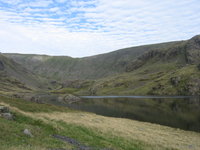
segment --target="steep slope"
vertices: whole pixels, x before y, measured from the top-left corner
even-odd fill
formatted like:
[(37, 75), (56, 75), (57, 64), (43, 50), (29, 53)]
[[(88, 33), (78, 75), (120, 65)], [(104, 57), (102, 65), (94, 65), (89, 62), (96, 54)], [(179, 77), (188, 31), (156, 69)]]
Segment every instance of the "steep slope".
[[(167, 48), (151, 50), (146, 52), (133, 61), (126, 65), (126, 72), (115, 76), (98, 80), (92, 83), (86, 88), (84, 88), (88, 90), (78, 90), (77, 94), (94, 95), (157, 95), (200, 95), (200, 36), (196, 36), (191, 39), (187, 41), (183, 42), (177, 44)], [(73, 88), (74, 86), (68, 86), (67, 87)], [(59, 91), (64, 91), (63, 89)]]
[(26, 92), (29, 91), (39, 89), (45, 88), (44, 87), (42, 84), (44, 79), (41, 78), (25, 68), (21, 65), (10, 59), (0, 54), (0, 89), (1, 93), (19, 92), (26, 91)]
[(32, 70), (35, 73), (55, 79), (59, 79), (62, 81), (73, 79), (97, 79), (113, 75), (124, 72), (127, 64), (134, 60), (145, 52), (156, 49), (161, 49), (169, 47), (183, 42), (169, 42), (171, 43), (166, 43), (150, 45), (134, 47), (120, 50), (109, 53), (88, 57), (82, 58), (74, 58), (63, 56), (56, 56), (36, 55), (32, 55), (10, 54), (4, 54), (4, 55), (13, 59), (17, 62)]
[(6, 56), (13, 59), (27, 68), (30, 68), (33, 72), (47, 77), (52, 80), (59, 80), (63, 82), (62, 89), (52, 91), (54, 92), (63, 93), (71, 93), (81, 95), (100, 95), (107, 94), (105, 95), (119, 94), (130, 95), (134, 94), (143, 95), (200, 95), (200, 36), (198, 35), (186, 41), (173, 42), (135, 47), (120, 50), (105, 54), (82, 58), (74, 58), (63, 56), (30, 55), (16, 54), (3, 54)]
[(200, 95), (200, 36), (196, 36), (191, 39), (187, 41), (176, 43), (168, 47), (164, 47), (160, 49), (152, 49), (145, 52), (137, 58), (130, 61), (124, 66), (124, 72), (108, 77), (96, 80), (97, 81), (69, 81), (62, 85), (64, 88), (52, 92), (63, 93), (72, 92), (73, 94), (84, 95)]

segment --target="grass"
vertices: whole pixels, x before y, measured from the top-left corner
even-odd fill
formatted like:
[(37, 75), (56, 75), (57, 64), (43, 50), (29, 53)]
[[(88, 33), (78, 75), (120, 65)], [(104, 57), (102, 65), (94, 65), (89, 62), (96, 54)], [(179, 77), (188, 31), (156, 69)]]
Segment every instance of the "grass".
[[(38, 149), (53, 148), (68, 148), (73, 147), (70, 145), (62, 142), (52, 138), (51, 135), (55, 133), (57, 129), (50, 125), (44, 123), (43, 121), (34, 119), (31, 118), (15, 112), (15, 121), (11, 121), (0, 118), (0, 130), (1, 128), (0, 137), (0, 149), (13, 149), (13, 147), (20, 147), (15, 149), (19, 149), (28, 149), (32, 149), (32, 147), (37, 147)], [(35, 137), (31, 138), (23, 134), (23, 130), (26, 129), (26, 128), (30, 130), (34, 136)]]
[[(11, 99), (3, 97), (0, 97), (0, 104), (3, 105), (8, 106), (15, 115), (15, 121), (10, 121), (0, 118), (0, 149), (36, 149), (59, 148), (73, 149), (73, 145), (68, 144), (52, 138), (51, 134), (57, 134), (70, 137), (77, 140), (81, 143), (92, 147), (96, 149), (107, 148), (118, 150), (139, 150), (158, 149), (156, 150), (165, 149), (176, 149), (185, 150), (192, 145), (194, 150), (198, 150), (200, 146), (199, 142), (200, 138), (200, 134), (198, 133), (176, 129), (159, 125), (125, 119), (106, 117), (101, 116), (90, 113), (86, 113), (78, 111), (71, 111), (65, 108), (56, 106), (33, 103), (17, 99)], [(33, 138), (26, 137), (22, 132), (25, 128), (30, 129), (34, 136)], [(34, 110), (26, 107), (34, 107)], [(24, 105), (23, 107), (19, 105)]]
[(55, 90), (50, 91), (51, 93), (62, 94), (70, 93), (73, 94), (79, 90), (76, 88), (61, 88), (63, 89)]
[[(0, 118), (0, 149), (32, 149), (61, 148), (65, 148), (69, 149), (73, 148), (73, 145), (67, 144), (52, 138), (50, 135), (57, 134), (70, 137), (76, 139), (82, 143), (93, 147), (96, 149), (108, 147), (114, 149), (130, 149), (141, 150), (143, 146), (138, 142), (134, 141), (130, 141), (121, 137), (113, 136), (106, 135), (105, 133), (98, 132), (90, 128), (84, 127), (80, 125), (72, 124), (64, 122), (60, 120), (56, 120), (50, 117), (40, 117), (40, 114), (52, 114), (53, 112), (60, 113), (58, 112), (67, 114), (69, 112), (69, 109), (50, 105), (33, 103), (25, 101), (18, 99), (12, 99), (4, 97), (0, 97), (0, 104), (9, 107), (14, 114), (15, 118), (15, 121), (10, 121)], [(34, 137), (30, 138), (26, 136), (22, 133), (25, 128), (30, 129)], [(30, 109), (31, 106), (35, 109)]]
[(46, 117), (51, 118), (55, 120), (61, 120), (67, 123), (73, 124), (80, 125), (87, 128), (89, 127), (94, 130), (97, 131), (117, 137), (122, 137), (129, 140), (136, 141), (140, 141), (145, 144), (154, 149), (158, 148), (159, 149), (169, 148), (170, 149), (188, 149), (189, 145), (194, 145), (194, 146), (197, 150), (200, 146), (198, 141), (200, 140), (200, 134), (198, 133), (171, 128), (154, 124), (141, 122), (132, 120), (108, 117), (105, 117), (97, 115), (86, 113), (71, 113), (65, 114), (59, 113), (56, 113), (52, 114), (39, 114), (39, 117)]
[[(91, 83), (87, 88), (81, 89), (77, 89), (77, 92), (75, 89), (71, 90), (61, 89), (61, 91), (71, 92), (77, 95), (196, 95), (200, 94), (198, 90), (198, 85), (196, 85), (200, 75), (200, 71), (198, 69), (196, 65), (186, 65), (185, 67), (179, 68), (178, 65), (171, 63), (161, 64), (163, 63), (159, 63), (151, 66), (151, 64), (145, 66), (139, 69), (129, 73), (125, 73), (118, 75), (97, 80)], [(176, 85), (171, 84), (171, 77), (180, 77), (180, 82)], [(193, 87), (193, 90), (188, 88)], [(195, 90), (196, 87), (196, 92)]]

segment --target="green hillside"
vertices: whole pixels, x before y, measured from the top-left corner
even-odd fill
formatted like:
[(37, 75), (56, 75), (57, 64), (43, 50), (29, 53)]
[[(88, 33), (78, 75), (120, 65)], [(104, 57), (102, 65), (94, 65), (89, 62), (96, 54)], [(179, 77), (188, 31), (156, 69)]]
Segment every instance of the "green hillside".
[(73, 94), (82, 95), (200, 95), (200, 71), (199, 67), (200, 61), (200, 36), (196, 36), (191, 39), (187, 41), (175, 43), (167, 47), (156, 49), (149, 50), (140, 55), (134, 59), (126, 63), (124, 67), (124, 71), (121, 73), (96, 80), (92, 81), (81, 81), (65, 82), (63, 89), (58, 90), (53, 92), (67, 93), (71, 91)]
[(114, 75), (120, 73), (124, 72), (127, 65), (145, 52), (150, 50), (166, 48), (183, 42), (170, 42), (172, 43), (167, 43), (150, 45), (134, 47), (120, 50), (109, 53), (88, 57), (80, 58), (73, 58), (65, 56), (57, 56), (35, 55), (13, 54), (4, 54), (4, 55), (13, 59), (17, 62), (23, 65), (28, 68), (35, 73), (55, 79), (59, 79), (62, 81), (76, 79), (96, 79)]
[[(92, 113), (69, 109), (65, 104), (75, 102), (81, 99), (73, 95), (200, 95), (200, 36), (196, 36), (191, 39), (186, 41), (174, 42), (142, 46), (124, 49), (105, 54), (82, 58), (75, 58), (64, 56), (58, 56), (14, 54), (0, 54), (0, 106), (1, 110), (0, 117), (0, 149), (17, 150), (47, 150), (70, 149), (115, 150), (168, 150), (172, 149), (185, 150), (191, 149), (198, 150), (200, 146), (199, 142), (200, 136), (197, 132), (188, 131), (151, 123), (127, 119), (102, 116)], [(179, 114), (184, 117), (191, 119), (190, 122), (197, 119), (192, 113), (183, 113), (180, 108)], [(196, 107), (194, 112), (198, 114), (198, 107)], [(145, 116), (150, 115), (146, 110)], [(191, 101), (191, 103), (198, 103), (198, 101)], [(164, 109), (168, 107), (159, 107), (159, 109)], [(168, 108), (162, 112), (169, 112)], [(159, 116), (159, 114), (149, 117), (154, 117)], [(24, 132), (28, 130), (30, 134)], [(183, 105), (187, 106), (188, 102)], [(174, 111), (172, 114), (178, 112)]]
[(186, 41), (173, 42), (158, 44), (134, 47), (120, 50), (109, 53), (89, 57), (79, 58), (75, 58), (64, 56), (31, 55), (17, 54), (4, 54), (4, 56), (8, 57), (35, 73), (49, 79), (49, 82), (56, 81), (61, 85), (59, 89), (53, 90), (54, 93), (70, 93), (80, 95), (100, 95), (104, 94), (109, 95), (115, 94), (116, 95), (130, 95), (134, 94), (143, 95), (200, 95), (200, 75), (199, 71), (200, 59), (200, 36), (198, 35)]
[(49, 83), (42, 78), (32, 72), (21, 65), (17, 63), (11, 59), (6, 57), (1, 54), (0, 55), (0, 93), (3, 94), (9, 94), (21, 92), (29, 92), (41, 89), (45, 89), (47, 85), (43, 84), (44, 83)]

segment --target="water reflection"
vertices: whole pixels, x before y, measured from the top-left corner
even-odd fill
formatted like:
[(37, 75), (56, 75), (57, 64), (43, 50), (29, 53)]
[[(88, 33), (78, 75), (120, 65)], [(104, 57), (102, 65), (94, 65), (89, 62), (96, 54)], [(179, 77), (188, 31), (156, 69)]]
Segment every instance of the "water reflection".
[(84, 97), (81, 101), (71, 104), (67, 104), (68, 107), (80, 110), (91, 112), (102, 115), (107, 116), (125, 118), (160, 124), (178, 128), (200, 132), (200, 97), (150, 97), (152, 98), (144, 97), (137, 98), (135, 97)]

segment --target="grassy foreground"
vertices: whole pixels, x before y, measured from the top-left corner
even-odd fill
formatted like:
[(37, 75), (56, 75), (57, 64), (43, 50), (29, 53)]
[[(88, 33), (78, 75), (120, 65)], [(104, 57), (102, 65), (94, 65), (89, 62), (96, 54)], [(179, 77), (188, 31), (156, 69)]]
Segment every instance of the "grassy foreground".
[[(200, 149), (200, 134), (195, 132), (181, 130), (154, 124), (118, 118), (105, 117), (89, 113), (71, 110), (67, 108), (44, 104), (38, 104), (18, 99), (12, 99), (4, 97), (0, 97), (0, 105), (8, 106), (10, 108), (11, 112), (15, 114), (15, 120), (11, 121), (0, 118), (0, 149), (17, 150), (25, 149), (30, 150), (34, 149), (38, 150), (43, 149), (56, 149), (60, 148), (69, 149), (77, 149), (74, 145), (57, 140), (51, 136), (55, 134), (69, 137), (75, 139), (81, 143), (88, 146), (93, 147), (93, 149), (105, 149), (103, 148), (118, 150), (126, 150), (159, 149), (178, 149), (182, 150), (191, 149), (196, 150)], [(32, 133), (34, 137), (30, 138), (22, 133), (25, 128), (29, 129)]]

